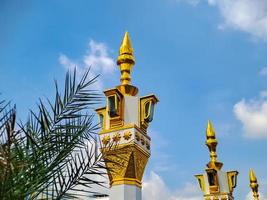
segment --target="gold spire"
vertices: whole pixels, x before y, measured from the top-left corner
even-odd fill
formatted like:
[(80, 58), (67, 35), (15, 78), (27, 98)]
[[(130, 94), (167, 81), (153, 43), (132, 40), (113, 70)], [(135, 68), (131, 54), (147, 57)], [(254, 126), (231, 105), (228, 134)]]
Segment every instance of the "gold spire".
[(119, 55), (117, 59), (117, 64), (120, 68), (121, 74), (120, 82), (121, 80), (121, 85), (117, 87), (120, 91), (124, 94), (135, 96), (137, 94), (138, 90), (137, 88), (131, 85), (131, 72), (132, 68), (135, 63), (135, 61), (133, 53), (133, 49), (131, 45), (130, 38), (128, 32), (126, 31), (119, 50)]
[(206, 145), (208, 146), (210, 153), (210, 162), (206, 165), (210, 168), (221, 169), (221, 168), (223, 164), (219, 162), (217, 162), (217, 158), (216, 149), (218, 142), (216, 138), (215, 131), (210, 120), (208, 120), (208, 122), (206, 132)]
[(206, 133), (207, 138), (215, 138), (215, 133), (214, 129), (210, 120), (208, 120), (208, 123)]
[(254, 200), (259, 200), (258, 187), (259, 187), (257, 181), (257, 179), (253, 170), (254, 169), (250, 169), (249, 177), (250, 179), (250, 186), (252, 190), (253, 194)]
[(250, 169), (250, 175), (249, 173), (250, 181), (251, 182), (257, 182), (257, 179), (253, 170), (254, 169)]
[[(122, 42), (119, 50), (119, 56), (124, 54), (126, 54), (130, 55), (130, 57), (129, 61), (134, 64), (135, 63), (133, 54), (133, 50), (130, 39), (129, 35), (130, 34), (126, 31)], [(119, 65), (121, 61), (123, 62), (123, 61), (119, 59), (120, 57), (118, 59), (117, 63), (118, 62)]]
[(128, 32), (125, 33), (125, 34), (119, 50), (119, 55), (117, 60), (117, 64), (120, 66), (121, 74), (121, 83), (122, 85), (126, 85), (131, 83), (131, 75), (130, 77), (131, 70), (135, 62), (133, 54), (133, 48), (132, 48)]

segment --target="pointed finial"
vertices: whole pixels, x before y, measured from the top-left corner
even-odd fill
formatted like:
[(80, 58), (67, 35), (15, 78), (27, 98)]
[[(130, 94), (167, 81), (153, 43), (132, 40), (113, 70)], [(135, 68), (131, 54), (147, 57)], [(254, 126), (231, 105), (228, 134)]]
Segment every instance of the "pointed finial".
[[(130, 34), (126, 31), (122, 42), (120, 47), (119, 54), (120, 55), (126, 54), (134, 56), (133, 55), (133, 50), (130, 39), (129, 35)], [(134, 63), (134, 58), (133, 61)], [(118, 61), (119, 63), (119, 60)]]
[(257, 182), (257, 179), (253, 170), (254, 169), (250, 169), (249, 177), (250, 179), (250, 186), (252, 190), (253, 194), (254, 200), (259, 200), (258, 188), (259, 186)]
[(210, 138), (215, 138), (215, 133), (214, 129), (210, 120), (208, 120), (208, 123), (206, 133), (207, 139)]
[(133, 52), (133, 49), (131, 45), (130, 38), (128, 32), (126, 32), (122, 41), (119, 51), (119, 55), (117, 61), (117, 63), (120, 67), (121, 73), (121, 81), (122, 85), (126, 85), (130, 84), (131, 80), (131, 76), (130, 75), (132, 67), (135, 63)]
[(250, 175), (249, 173), (250, 181), (251, 182), (257, 182), (257, 178), (256, 177), (253, 169), (250, 169)]
[(120, 68), (121, 74), (120, 82), (121, 80), (121, 85), (117, 87), (123, 94), (134, 96), (138, 93), (138, 89), (135, 87), (131, 85), (131, 72), (132, 68), (135, 63), (134, 55), (133, 54), (133, 50), (128, 32), (126, 31), (119, 50), (119, 55), (117, 59), (117, 64)]
[(206, 145), (208, 146), (210, 153), (210, 157), (212, 162), (216, 162), (217, 158), (216, 149), (216, 147), (218, 143), (216, 139), (215, 133), (214, 129), (210, 120), (208, 120), (208, 122), (206, 132)]
[(223, 164), (219, 162), (217, 162), (217, 157), (216, 148), (218, 143), (216, 138), (215, 131), (210, 120), (208, 120), (208, 122), (206, 132), (206, 145), (208, 146), (210, 153), (210, 159), (211, 159), (207, 166), (210, 168), (221, 169), (221, 168)]

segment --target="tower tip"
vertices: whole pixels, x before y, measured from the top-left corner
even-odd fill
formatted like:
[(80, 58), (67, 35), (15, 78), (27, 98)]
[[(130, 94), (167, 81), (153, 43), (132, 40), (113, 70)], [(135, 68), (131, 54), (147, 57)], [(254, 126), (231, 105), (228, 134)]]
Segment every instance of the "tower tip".
[(259, 196), (258, 189), (259, 186), (257, 182), (257, 179), (253, 170), (254, 169), (250, 169), (249, 175), (250, 181), (250, 186), (252, 190), (253, 194), (254, 200), (259, 200)]
[(217, 156), (216, 149), (218, 142), (215, 135), (215, 131), (210, 120), (208, 120), (208, 122), (206, 132), (206, 144), (209, 150), (210, 154), (210, 162), (206, 165), (210, 168), (221, 169), (221, 168), (223, 165), (223, 163), (217, 161)]
[(206, 132), (206, 137), (209, 138), (215, 138), (215, 131), (212, 124), (210, 120), (208, 120), (208, 122)]
[(256, 177), (253, 169), (251, 167), (249, 175), (250, 181), (251, 182), (257, 182), (257, 178)]
[(133, 55), (133, 50), (130, 39), (128, 31), (125, 32), (125, 33), (119, 49), (119, 55), (117, 59), (117, 64), (119, 67), (121, 72), (121, 76), (120, 80), (122, 84), (116, 87), (124, 94), (135, 96), (138, 92), (138, 88), (134, 86), (131, 85), (131, 71), (135, 62), (134, 53)]
[[(127, 62), (127, 61), (131, 63), (132, 64), (136, 63), (135, 62), (134, 60), (133, 49), (131, 43), (130, 37), (128, 31), (125, 32), (122, 42), (121, 41), (121, 45), (119, 51), (119, 56), (117, 61), (118, 65), (124, 61)], [(127, 60), (123, 60), (122, 57), (124, 55), (126, 55), (124, 54), (128, 55), (128, 59)]]

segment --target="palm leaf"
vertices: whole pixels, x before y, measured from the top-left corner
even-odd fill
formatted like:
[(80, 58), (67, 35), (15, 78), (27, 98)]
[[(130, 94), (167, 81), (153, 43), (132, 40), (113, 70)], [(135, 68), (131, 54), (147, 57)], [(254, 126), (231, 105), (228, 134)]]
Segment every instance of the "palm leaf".
[[(46, 199), (77, 198), (84, 194), (88, 196), (95, 194), (93, 186), (97, 185), (102, 186), (103, 182), (97, 179), (98, 176), (103, 176), (105, 167), (102, 160), (102, 157), (98, 150), (96, 135), (98, 129), (98, 125), (94, 123), (94, 116), (92, 108), (101, 101), (101, 97), (97, 92), (91, 88), (97, 77), (88, 79), (89, 71), (88, 69), (78, 83), (76, 80), (76, 70), (71, 74), (70, 72), (66, 73), (64, 95), (60, 94), (57, 82), (55, 82), (56, 92), (53, 104), (49, 99), (45, 102), (40, 100), (38, 106), (38, 112), (31, 111), (27, 123), (18, 123), (19, 131), (14, 131), (15, 118), (10, 118), (12, 111), (6, 112), (3, 123), (11, 126), (1, 126), (1, 117), (0, 124), (3, 133), (12, 132), (12, 137), (9, 155), (10, 163), (16, 166), (12, 172), (11, 164), (7, 169), (11, 172), (6, 180), (1, 181), (0, 199), (20, 199), (24, 198), (31, 199)], [(4, 144), (1, 143), (0, 151)]]

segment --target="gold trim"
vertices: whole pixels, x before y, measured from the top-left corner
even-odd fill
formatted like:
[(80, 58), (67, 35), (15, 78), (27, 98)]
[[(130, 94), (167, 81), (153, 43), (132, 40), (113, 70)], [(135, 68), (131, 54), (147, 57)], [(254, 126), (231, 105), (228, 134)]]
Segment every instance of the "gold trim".
[(101, 125), (101, 129), (104, 130), (106, 129), (106, 106), (104, 107), (102, 107), (95, 110), (97, 112), (98, 116), (99, 123), (101, 123), (100, 116), (101, 115), (103, 115), (103, 125), (99, 124)]
[(136, 96), (138, 93), (138, 88), (132, 85), (120, 85), (116, 87), (121, 93), (127, 95), (132, 96)]
[(112, 180), (110, 184), (111, 186), (120, 185), (134, 185), (140, 188), (142, 188), (142, 182), (135, 178), (122, 178), (120, 179), (116, 179)]
[(214, 195), (216, 194), (205, 194), (204, 197), (208, 197), (221, 196), (226, 196), (224, 195), (228, 196), (231, 196), (232, 198), (232, 195), (228, 193), (224, 192), (221, 192), (221, 193)]
[[(237, 183), (236, 182), (237, 177), (238, 173), (237, 171), (229, 171), (228, 173), (227, 171), (227, 176), (229, 188), (230, 192), (232, 193), (234, 188), (235, 188)], [(234, 180), (232, 179), (233, 177), (234, 179)]]
[(148, 95), (140, 98), (139, 103), (139, 117), (140, 115), (139, 121), (140, 127), (143, 131), (143, 132), (147, 133), (147, 129), (149, 125), (149, 122), (147, 120), (148, 116), (146, 116), (145, 111), (145, 105), (150, 102), (152, 103), (150, 104), (155, 104), (159, 101), (158, 100), (156, 96), (152, 94), (153, 95)]
[(200, 187), (203, 192), (205, 192), (205, 187), (204, 176), (202, 175), (195, 175), (195, 176), (197, 179)]
[(99, 133), (100, 135), (113, 132), (118, 131), (122, 131), (126, 129), (135, 128), (139, 130), (137, 126), (133, 124), (128, 124), (130, 125), (125, 125), (122, 127), (116, 127), (105, 130), (101, 130)]
[(154, 98), (157, 104), (159, 101), (159, 100), (154, 94), (150, 94), (148, 95), (143, 96), (139, 99), (141, 99)]
[(103, 111), (101, 110), (106, 109), (106, 106), (105, 106), (95, 109), (96, 112)]
[(103, 150), (104, 153), (110, 150), (111, 151), (116, 150), (127, 147), (132, 147), (136, 148), (141, 151), (146, 155), (149, 157), (150, 157), (151, 153), (146, 151), (139, 145), (135, 143), (129, 143), (131, 144), (127, 143), (129, 144), (122, 144), (114, 145), (114, 147), (110, 146), (112, 147), (102, 147), (101, 150)]
[[(112, 128), (119, 128), (123, 126), (124, 126), (124, 97), (122, 93), (116, 88), (112, 89), (104, 91), (104, 93), (106, 97), (106, 103), (107, 105), (106, 114), (109, 115), (109, 126), (108, 130)], [(108, 99), (113, 96), (115, 96), (115, 102), (117, 110), (118, 111), (117, 116), (114, 116), (112, 118), (109, 114), (109, 104)]]
[(129, 125), (125, 125), (122, 127), (118, 127), (112, 128), (105, 130), (101, 130), (99, 133), (99, 135), (101, 135), (114, 132), (118, 131), (122, 131), (126, 129), (130, 129), (133, 128), (139, 131), (146, 139), (151, 140), (151, 138), (141, 129), (136, 125), (134, 124), (127, 124)]

